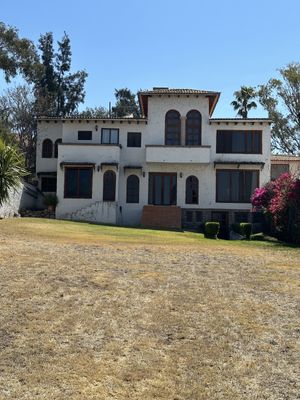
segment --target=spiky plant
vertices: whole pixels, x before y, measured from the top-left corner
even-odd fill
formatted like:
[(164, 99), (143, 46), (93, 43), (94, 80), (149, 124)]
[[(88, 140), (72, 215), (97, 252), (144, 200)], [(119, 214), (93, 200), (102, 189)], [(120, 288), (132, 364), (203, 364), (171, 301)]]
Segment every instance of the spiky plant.
[(237, 115), (245, 119), (249, 118), (248, 117), (248, 112), (252, 109), (256, 109), (257, 107), (256, 101), (252, 100), (256, 98), (256, 92), (254, 88), (252, 87), (241, 86), (241, 88), (239, 91), (235, 91), (234, 94), (236, 100), (232, 101), (231, 104), (233, 107), (236, 112), (237, 110)]
[(22, 155), (16, 147), (9, 144), (5, 144), (0, 138), (0, 206), (6, 201), (8, 200), (10, 191), (15, 190), (19, 187), (20, 180), (23, 176), (27, 175), (24, 165), (24, 159)]

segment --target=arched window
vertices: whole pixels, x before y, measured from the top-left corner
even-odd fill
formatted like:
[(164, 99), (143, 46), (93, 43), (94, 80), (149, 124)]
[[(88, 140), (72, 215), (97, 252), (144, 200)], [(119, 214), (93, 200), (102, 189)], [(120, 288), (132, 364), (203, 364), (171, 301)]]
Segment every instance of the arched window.
[(62, 139), (58, 139), (55, 141), (54, 150), (54, 158), (58, 158), (58, 144), (62, 143)]
[(187, 113), (186, 122), (186, 137), (185, 144), (188, 145), (201, 145), (201, 128), (202, 118), (200, 112), (196, 110), (192, 110)]
[(126, 202), (129, 203), (139, 203), (139, 180), (138, 176), (134, 175), (130, 175), (127, 179), (127, 183)]
[(53, 150), (53, 144), (51, 140), (50, 139), (46, 139), (43, 141), (42, 148), (42, 158), (52, 158)]
[(109, 170), (104, 173), (103, 178), (103, 201), (115, 201), (116, 183), (116, 175), (114, 171)]
[(195, 176), (189, 176), (186, 180), (186, 204), (198, 204), (198, 199), (199, 187), (198, 178)]
[(180, 113), (175, 110), (171, 110), (166, 113), (165, 120), (165, 145), (180, 145), (181, 141), (181, 122)]

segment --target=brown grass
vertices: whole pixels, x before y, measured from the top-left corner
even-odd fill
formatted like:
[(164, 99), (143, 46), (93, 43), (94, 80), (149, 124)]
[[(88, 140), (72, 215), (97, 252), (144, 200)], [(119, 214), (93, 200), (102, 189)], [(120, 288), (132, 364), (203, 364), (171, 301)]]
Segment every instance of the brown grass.
[(299, 307), (300, 285), (300, 249), (261, 243), (237, 243), (205, 240), (197, 234), (124, 229), (66, 222), (24, 219), (0, 220), (0, 399), (84, 399), (170, 399), (174, 400), (201, 399), (298, 399), (300, 391), (299, 376), (300, 338)]

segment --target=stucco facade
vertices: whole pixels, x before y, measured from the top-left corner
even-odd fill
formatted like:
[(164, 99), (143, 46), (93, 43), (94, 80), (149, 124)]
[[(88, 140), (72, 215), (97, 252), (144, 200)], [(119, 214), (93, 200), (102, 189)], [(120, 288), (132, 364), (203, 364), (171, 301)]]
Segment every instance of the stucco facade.
[[(190, 91), (184, 90), (155, 90), (141, 93), (139, 97), (143, 115), (140, 119), (125, 118), (121, 119), (111, 118), (100, 119), (52, 118), (41, 117), (38, 122), (37, 153), (37, 175), (40, 179), (48, 173), (57, 174), (57, 194), (59, 202), (56, 211), (57, 218), (67, 219), (86, 220), (95, 222), (125, 225), (140, 225), (143, 207), (149, 205), (149, 175), (155, 173), (176, 174), (176, 205), (185, 210), (199, 210), (204, 220), (212, 219), (212, 211), (230, 212), (230, 222), (234, 211), (250, 212), (251, 208), (250, 202), (234, 202), (226, 203), (216, 201), (216, 170), (254, 170), (258, 172), (260, 186), (270, 180), (270, 121), (266, 119), (213, 119), (211, 115), (219, 96), (217, 92)], [(259, 154), (223, 154), (217, 151), (217, 134), (218, 130), (261, 131), (261, 150)], [(92, 167), (92, 185), (90, 198), (66, 198), (66, 168)], [(201, 144), (193, 145), (186, 145), (186, 117), (191, 110), (197, 110), (201, 116)], [(180, 145), (166, 145), (166, 115), (171, 109), (180, 114)], [(116, 178), (115, 201), (103, 201), (103, 179), (106, 171), (114, 171)], [(139, 182), (139, 196), (138, 203), (128, 203), (126, 198), (127, 186), (127, 178), (131, 175), (137, 175)], [(198, 197), (196, 203), (186, 205), (186, 179), (191, 176), (198, 178)], [(63, 142), (59, 144), (57, 158), (42, 158), (44, 139), (51, 139), (53, 145), (58, 138)], [(104, 144), (102, 138), (103, 129), (118, 130), (118, 143)], [(129, 132), (141, 133), (141, 147), (129, 147), (127, 141)], [(78, 131), (91, 131), (91, 138), (87, 140), (78, 140)]]

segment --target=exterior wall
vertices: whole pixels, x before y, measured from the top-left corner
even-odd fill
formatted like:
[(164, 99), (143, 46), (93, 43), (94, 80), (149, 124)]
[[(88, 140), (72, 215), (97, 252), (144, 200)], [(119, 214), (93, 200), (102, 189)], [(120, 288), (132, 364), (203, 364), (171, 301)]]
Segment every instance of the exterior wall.
[[(57, 171), (57, 194), (59, 201), (56, 212), (57, 218), (82, 219), (98, 222), (125, 225), (140, 225), (143, 207), (148, 205), (148, 181), (150, 172), (177, 172), (177, 206), (187, 209), (201, 209), (208, 218), (212, 210), (236, 210), (249, 211), (252, 204), (238, 203), (216, 203), (216, 169), (260, 169), (260, 186), (270, 180), (270, 128), (268, 122), (215, 122), (209, 119), (209, 108), (208, 99), (204, 96), (190, 96), (158, 96), (148, 97), (148, 121), (105, 120), (73, 121), (66, 119), (64, 123), (51, 121), (47, 124), (44, 120), (39, 125), (37, 156), (37, 172)], [(202, 147), (165, 147), (165, 113), (172, 109), (178, 110), (182, 117), (182, 127), (185, 128), (185, 115), (192, 109), (200, 110), (202, 117)], [(216, 154), (216, 133), (218, 129), (263, 130), (262, 154)], [(93, 175), (93, 194), (91, 199), (64, 199), (64, 167), (60, 166), (61, 162), (84, 162), (95, 163)], [(114, 170), (117, 178), (116, 193), (116, 201), (111, 203), (103, 202), (103, 174), (108, 169)], [(126, 187), (127, 177), (132, 174), (138, 175), (140, 182), (139, 204), (126, 204)], [(186, 177), (194, 175), (199, 179), (199, 204), (185, 204), (185, 191)], [(48, 137), (54, 141), (58, 138), (62, 137), (62, 144), (58, 146), (58, 159), (41, 159), (41, 142)], [(119, 129), (119, 145), (101, 145), (101, 128)], [(140, 148), (127, 147), (127, 132), (142, 132), (142, 141)], [(80, 130), (92, 130), (92, 141), (78, 141), (77, 133)], [(264, 163), (263, 167), (249, 164), (238, 167), (235, 163), (239, 162)], [(101, 169), (100, 164), (109, 162), (118, 163), (118, 167), (105, 166)], [(227, 163), (214, 166), (215, 161)], [(185, 141), (183, 128), (182, 143)]]
[(298, 156), (286, 156), (276, 155), (272, 155), (271, 160), (271, 165), (284, 165), (288, 166), (288, 169), (290, 173), (300, 178), (300, 157)]
[(5, 218), (12, 217), (18, 214), (21, 209), (34, 209), (36, 206), (38, 195), (35, 187), (27, 183), (21, 183), (19, 188), (15, 190), (11, 190), (10, 193), (9, 199), (0, 206), (0, 219)]

